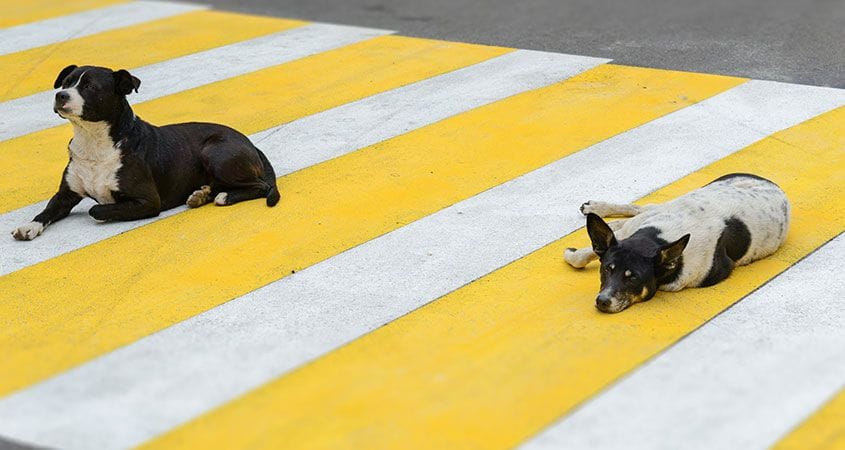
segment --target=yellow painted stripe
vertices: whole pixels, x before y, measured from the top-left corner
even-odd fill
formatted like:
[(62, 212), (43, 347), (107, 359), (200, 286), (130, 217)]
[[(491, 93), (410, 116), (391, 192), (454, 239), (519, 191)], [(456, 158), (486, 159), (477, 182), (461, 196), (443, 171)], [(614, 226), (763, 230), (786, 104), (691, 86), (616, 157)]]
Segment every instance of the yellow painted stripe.
[[(196, 11), (163, 19), (23, 51), (0, 56), (0, 66), (4, 71), (15, 75), (0, 78), (0, 102), (51, 89), (59, 71), (70, 64), (103, 66), (115, 68), (132, 68), (146, 65), (304, 25), (302, 21), (280, 19), (210, 11)], [(50, 108), (45, 107), (45, 114), (50, 113)]]
[(125, 2), (124, 0), (79, 0), (67, 1), (45, 0), (2, 0), (0, 4), (0, 28), (10, 27), (36, 21), (72, 14)]
[(509, 98), (280, 178), (283, 201), (272, 210), (256, 200), (226, 208), (206, 207), (180, 214), (0, 278), (0, 349), (5, 363), (0, 367), (0, 395), (18, 389), (196, 314), (389, 231), (585, 147), (741, 83), (742, 79), (640, 68), (603, 66), (563, 82)]
[(784, 248), (769, 258), (739, 269), (726, 281), (714, 287), (659, 294), (653, 301), (616, 315), (600, 314), (593, 306), (599, 278), (595, 267), (580, 272), (566, 267), (560, 258), (565, 247), (588, 245), (588, 238), (582, 229), (416, 311), (153, 442), (148, 448), (403, 448), (511, 448), (688, 333), (842, 231), (845, 220), (845, 117), (844, 107), (763, 140), (674, 183), (643, 199), (647, 202), (659, 202), (683, 194), (729, 172), (750, 170), (778, 181), (794, 203), (794, 223)]
[[(137, 114), (146, 120), (159, 124), (189, 121), (206, 121), (224, 123), (249, 134), (345, 103), (476, 63), (511, 51), (510, 49), (394, 36), (383, 36), (330, 51), (140, 104), (134, 107)], [(68, 125), (42, 131), (0, 143), (0, 193), (0, 212), (6, 212), (47, 198), (55, 192), (58, 180), (67, 161), (67, 143), (73, 133)]]
[(782, 440), (773, 446), (773, 450), (803, 450), (807, 449), (822, 450), (845, 450), (845, 390), (841, 390), (836, 396)]

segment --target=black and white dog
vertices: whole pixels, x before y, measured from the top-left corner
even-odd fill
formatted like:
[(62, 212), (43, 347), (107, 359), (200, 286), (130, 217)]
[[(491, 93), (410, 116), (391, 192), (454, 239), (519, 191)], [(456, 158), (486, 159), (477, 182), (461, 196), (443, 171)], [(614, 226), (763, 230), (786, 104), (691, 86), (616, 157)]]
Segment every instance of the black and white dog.
[(274, 206), (280, 199), (274, 171), (266, 156), (241, 133), (226, 126), (208, 123), (187, 123), (156, 127), (136, 117), (125, 96), (138, 89), (141, 81), (125, 70), (115, 71), (102, 67), (70, 65), (61, 71), (53, 86), (62, 89), (55, 95), (54, 112), (73, 123), (74, 135), (69, 144), (69, 162), (64, 172), (58, 192), (53, 196), (44, 210), (29, 223), (14, 230), (12, 234), (17, 240), (30, 240), (40, 235), (45, 227), (67, 216), (83, 197), (90, 197), (100, 203), (90, 208), (89, 213), (93, 218), (103, 221), (127, 221), (157, 216), (160, 212), (185, 203), (190, 207), (198, 207), (213, 200), (216, 205), (229, 205), (245, 200), (266, 197), (267, 206)]
[[(581, 206), (581, 212), (587, 216), (587, 229), (593, 248), (567, 249), (563, 258), (573, 267), (582, 268), (596, 258), (600, 259), (601, 288), (595, 306), (601, 311), (611, 313), (619, 312), (633, 304), (651, 299), (658, 290), (677, 291), (687, 287), (709, 286), (726, 279), (736, 265), (745, 265), (774, 253), (786, 239), (790, 215), (790, 205), (784, 192), (773, 182), (751, 174), (728, 174), (705, 186), (666, 203), (643, 206), (621, 205), (590, 201)], [(601, 218), (610, 216), (631, 217), (608, 224)]]

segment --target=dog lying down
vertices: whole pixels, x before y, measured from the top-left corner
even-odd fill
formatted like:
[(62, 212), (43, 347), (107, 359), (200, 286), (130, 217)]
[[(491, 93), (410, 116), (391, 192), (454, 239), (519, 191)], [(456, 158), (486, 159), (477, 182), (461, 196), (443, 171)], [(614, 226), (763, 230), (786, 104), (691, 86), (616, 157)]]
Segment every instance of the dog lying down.
[[(593, 248), (567, 249), (564, 253), (564, 260), (575, 268), (582, 268), (595, 259), (600, 259), (600, 290), (595, 305), (600, 311), (610, 313), (620, 312), (633, 304), (651, 299), (657, 290), (676, 291), (689, 287), (701, 287), (713, 285), (727, 278), (735, 266), (747, 264), (772, 254), (782, 245), (788, 232), (790, 205), (784, 193), (775, 183), (755, 175), (737, 173), (723, 176), (705, 186), (666, 203), (643, 206), (614, 204), (590, 201), (581, 205), (581, 212), (587, 216), (586, 226)], [(607, 224), (602, 218), (610, 216), (631, 217)]]
[(125, 96), (138, 89), (141, 81), (125, 70), (114, 71), (102, 67), (70, 65), (61, 71), (53, 85), (59, 90), (55, 95), (54, 112), (71, 122), (75, 133), (68, 146), (69, 162), (63, 174), (58, 192), (49, 201), (45, 209), (30, 222), (12, 231), (13, 238), (20, 240), (30, 240), (41, 234), (45, 227), (68, 216), (71, 210), (86, 196), (100, 203), (90, 208), (89, 213), (93, 218), (103, 221), (129, 221), (157, 216), (162, 211), (184, 204), (194, 208), (210, 202), (223, 206), (246, 200), (264, 197), (268, 206), (274, 206), (280, 199), (274, 171), (266, 156), (241, 133), (226, 126), (208, 123), (187, 123), (156, 127), (135, 116)]

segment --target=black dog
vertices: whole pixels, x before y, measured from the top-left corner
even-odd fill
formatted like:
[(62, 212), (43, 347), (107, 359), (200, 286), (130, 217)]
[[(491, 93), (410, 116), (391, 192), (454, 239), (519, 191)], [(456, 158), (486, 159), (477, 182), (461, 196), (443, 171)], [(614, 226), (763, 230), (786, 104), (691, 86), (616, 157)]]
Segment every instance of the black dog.
[(274, 171), (266, 156), (241, 133), (226, 126), (208, 123), (187, 123), (156, 127), (142, 120), (133, 113), (125, 97), (140, 86), (140, 80), (125, 70), (114, 71), (100, 67), (71, 65), (62, 70), (53, 87), (62, 89), (55, 96), (54, 111), (74, 125), (74, 135), (68, 146), (70, 158), (57, 193), (52, 197), (44, 211), (36, 216), (33, 221), (14, 230), (12, 234), (17, 240), (30, 240), (40, 235), (45, 227), (67, 216), (75, 205), (87, 196), (99, 202), (88, 211), (93, 218), (103, 221), (129, 221), (157, 216), (160, 212), (185, 203), (191, 207), (198, 207), (213, 200), (216, 205), (229, 205), (245, 200), (266, 197), (267, 206), (274, 206), (280, 199)]

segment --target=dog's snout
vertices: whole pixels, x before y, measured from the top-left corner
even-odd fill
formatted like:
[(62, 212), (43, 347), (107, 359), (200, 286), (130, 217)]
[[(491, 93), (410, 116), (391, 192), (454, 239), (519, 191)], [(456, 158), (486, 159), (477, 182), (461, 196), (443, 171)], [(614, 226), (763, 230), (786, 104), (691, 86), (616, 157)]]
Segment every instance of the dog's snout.
[(56, 94), (55, 99), (56, 103), (61, 104), (65, 103), (70, 100), (70, 95), (65, 91), (61, 91)]

